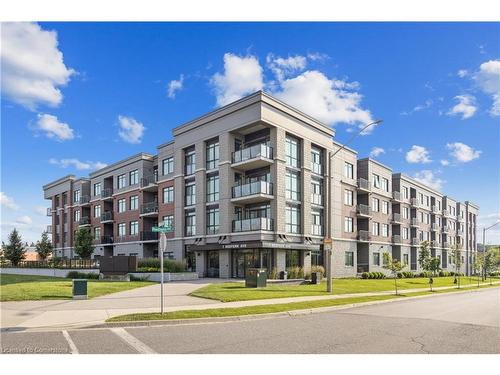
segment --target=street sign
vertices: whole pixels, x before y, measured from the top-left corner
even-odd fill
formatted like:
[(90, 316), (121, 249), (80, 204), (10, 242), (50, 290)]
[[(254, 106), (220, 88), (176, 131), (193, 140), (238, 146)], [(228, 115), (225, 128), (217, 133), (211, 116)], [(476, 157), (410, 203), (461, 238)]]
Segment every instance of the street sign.
[(323, 242), (325, 245), (328, 244), (332, 244), (332, 239), (330, 238), (325, 238)]
[(166, 251), (167, 247), (167, 239), (165, 233), (162, 232), (160, 235), (160, 239), (159, 246), (160, 250), (162, 253)]
[(169, 233), (173, 231), (173, 227), (169, 226), (153, 226), (152, 228), (152, 232), (167, 233)]

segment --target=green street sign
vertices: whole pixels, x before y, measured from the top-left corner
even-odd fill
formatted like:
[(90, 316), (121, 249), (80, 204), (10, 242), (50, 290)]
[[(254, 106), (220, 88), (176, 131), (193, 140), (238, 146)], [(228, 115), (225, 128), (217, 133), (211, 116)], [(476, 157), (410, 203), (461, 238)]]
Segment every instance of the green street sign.
[(169, 226), (153, 226), (152, 228), (152, 232), (168, 233), (173, 231), (173, 227)]

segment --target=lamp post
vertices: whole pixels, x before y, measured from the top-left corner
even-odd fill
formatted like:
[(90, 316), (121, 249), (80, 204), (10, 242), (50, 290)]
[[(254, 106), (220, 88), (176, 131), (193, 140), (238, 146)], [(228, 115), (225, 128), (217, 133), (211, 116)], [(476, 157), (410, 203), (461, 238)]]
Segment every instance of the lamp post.
[(324, 241), (324, 256), (326, 259), (327, 285), (327, 292), (332, 294), (332, 232), (331, 228), (332, 216), (332, 193), (331, 195), (332, 187), (332, 181), (333, 177), (332, 174), (333, 170), (332, 165), (334, 156), (342, 150), (356, 138), (360, 134), (364, 132), (368, 127), (375, 126), (383, 122), (383, 120), (377, 120), (367, 124), (356, 133), (345, 143), (334, 152), (329, 152), (328, 175), (328, 184), (327, 207), (327, 236)]
[[(483, 239), (482, 243), (483, 247), (483, 252), (485, 256), (486, 250), (486, 245), (485, 241), (486, 235), (486, 231), (496, 226), (496, 225), (500, 224), (500, 221), (488, 227), (484, 227), (483, 230)], [(485, 279), (487, 275), (484, 275)], [(484, 267), (483, 268), (484, 270)]]

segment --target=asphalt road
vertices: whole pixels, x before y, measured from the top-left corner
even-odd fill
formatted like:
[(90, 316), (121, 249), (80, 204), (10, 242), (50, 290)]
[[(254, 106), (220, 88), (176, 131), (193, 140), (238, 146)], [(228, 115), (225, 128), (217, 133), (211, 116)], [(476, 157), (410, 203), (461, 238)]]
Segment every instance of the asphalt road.
[(64, 330), (41, 332), (2, 332), (1, 337), (1, 353), (310, 353), (500, 353), (500, 287), (471, 293), (447, 294), (426, 298), (381, 304), (313, 314), (215, 323), (195, 323), (146, 327)]

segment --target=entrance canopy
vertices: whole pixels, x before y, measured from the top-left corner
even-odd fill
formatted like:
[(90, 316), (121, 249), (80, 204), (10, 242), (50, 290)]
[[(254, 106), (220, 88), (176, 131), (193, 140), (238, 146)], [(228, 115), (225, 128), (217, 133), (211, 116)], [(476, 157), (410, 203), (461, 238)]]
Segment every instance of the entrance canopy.
[(312, 251), (316, 250), (320, 250), (320, 245), (297, 243), (285, 243), (262, 241), (251, 241), (247, 242), (224, 244), (217, 244), (219, 243), (200, 245), (189, 245), (187, 249), (194, 251), (203, 251), (220, 250), (243, 249), (267, 248), (270, 249), (284, 249), (305, 250)]

